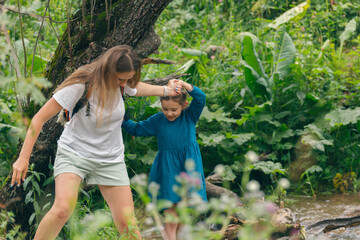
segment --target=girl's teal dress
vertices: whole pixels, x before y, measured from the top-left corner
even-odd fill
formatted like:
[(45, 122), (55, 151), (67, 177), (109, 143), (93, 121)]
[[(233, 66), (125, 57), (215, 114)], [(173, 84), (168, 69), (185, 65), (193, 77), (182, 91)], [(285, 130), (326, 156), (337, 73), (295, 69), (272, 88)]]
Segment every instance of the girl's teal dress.
[[(196, 124), (205, 105), (206, 95), (198, 88), (194, 86), (192, 91), (189, 93), (193, 98), (189, 107), (183, 110), (179, 117), (173, 121), (169, 121), (161, 111), (145, 120), (136, 123), (131, 120), (124, 121), (122, 127), (130, 134), (134, 136), (156, 136), (158, 141), (158, 153), (153, 163), (150, 173), (149, 182), (155, 182), (160, 185), (159, 193), (157, 199), (163, 199), (176, 203), (181, 200), (180, 196), (174, 192), (173, 186), (180, 184), (175, 177), (180, 175), (186, 181), (192, 185), (191, 189), (199, 194), (205, 202), (207, 201), (204, 176), (201, 153), (196, 138)], [(185, 163), (187, 159), (192, 159), (195, 164), (193, 171), (189, 172), (185, 167)]]

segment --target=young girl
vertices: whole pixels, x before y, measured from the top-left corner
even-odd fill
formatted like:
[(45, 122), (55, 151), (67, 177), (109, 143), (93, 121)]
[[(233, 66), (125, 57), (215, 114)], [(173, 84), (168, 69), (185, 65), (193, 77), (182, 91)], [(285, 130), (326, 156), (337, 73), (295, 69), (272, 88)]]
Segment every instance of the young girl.
[[(173, 186), (178, 184), (175, 177), (186, 171), (185, 163), (188, 159), (192, 159), (196, 165), (194, 171), (198, 173), (200, 180), (200, 188), (197, 192), (205, 201), (207, 200), (201, 154), (199, 148), (196, 138), (196, 131), (195, 126), (205, 105), (206, 96), (200, 89), (185, 82), (178, 80), (174, 80), (179, 84), (186, 89), (193, 98), (190, 107), (186, 108), (188, 102), (186, 101), (187, 93), (183, 91), (179, 96), (163, 97), (160, 98), (162, 107), (162, 111), (148, 118), (147, 120), (136, 123), (130, 120), (123, 122), (122, 127), (129, 133), (134, 136), (156, 136), (158, 141), (158, 153), (153, 163), (149, 178), (149, 182), (157, 182), (160, 186), (158, 199), (165, 199), (170, 201), (175, 204), (172, 208), (165, 210), (165, 214), (171, 214), (176, 215), (175, 206), (181, 199), (179, 195), (174, 192)], [(169, 240), (176, 240), (176, 233), (180, 226), (176, 223), (165, 223), (165, 232)]]
[(76, 205), (80, 183), (86, 178), (88, 184), (97, 184), (111, 211), (114, 222), (120, 234), (127, 233), (131, 236), (127, 239), (140, 239), (139, 229), (129, 234), (128, 222), (136, 227), (136, 221), (133, 215), (134, 211), (133, 201), (124, 159), (124, 148), (121, 127), (125, 111), (123, 99), (120, 90), (120, 86), (124, 88), (125, 93), (132, 96), (163, 96), (165, 92), (170, 95), (177, 95), (173, 79), (168, 86), (155, 86), (139, 82), (142, 65), (142, 61), (129, 46), (124, 45), (111, 48), (95, 61), (78, 69), (57, 87), (53, 96), (38, 112), (33, 118), (30, 125), (17, 161), (13, 165), (13, 171), (11, 186), (15, 184), (20, 185), (21, 181), (25, 179), (29, 164), (29, 160), (33, 147), (43, 125), (63, 108), (70, 111), (70, 116), (76, 104), (86, 90), (88, 95), (86, 107), (80, 109), (65, 126), (64, 130), (58, 142), (58, 149), (54, 165), (55, 187), (55, 200), (53, 206), (40, 222), (34, 240), (47, 239), (55, 239), (64, 225), (70, 217)]

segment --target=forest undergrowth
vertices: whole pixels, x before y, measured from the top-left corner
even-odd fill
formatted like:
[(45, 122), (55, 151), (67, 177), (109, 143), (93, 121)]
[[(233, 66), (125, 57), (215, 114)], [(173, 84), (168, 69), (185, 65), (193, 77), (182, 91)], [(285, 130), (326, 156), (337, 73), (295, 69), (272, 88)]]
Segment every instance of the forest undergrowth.
[[(219, 174), (222, 178), (222, 186), (231, 190), (243, 198), (250, 208), (245, 209), (236, 206), (233, 199), (225, 197), (210, 200), (206, 206), (195, 196), (183, 196), (184, 204), (178, 220), (186, 226), (183, 238), (190, 236), (197, 239), (221, 239), (222, 235), (209, 230), (210, 225), (216, 223), (227, 226), (229, 216), (236, 214), (250, 220), (263, 219), (270, 222), (271, 212), (267, 210), (273, 202), (286, 201), (286, 194), (316, 195), (335, 192), (356, 193), (360, 186), (360, 28), (359, 20), (360, 2), (353, 0), (323, 1), (253, 0), (196, 0), (173, 0), (157, 21), (155, 30), (162, 42), (158, 52), (150, 57), (172, 60), (174, 65), (148, 65), (143, 68), (143, 80), (163, 77), (177, 71), (188, 75), (182, 79), (199, 87), (207, 94), (207, 103), (197, 126), (197, 135), (203, 158), (205, 175)], [(40, 16), (44, 15), (46, 1), (6, 1), (5, 6), (10, 9), (20, 8), (22, 12), (33, 13), (22, 17), (23, 30), (19, 28), (21, 20), (15, 10), (2, 15), (3, 26), (0, 38), (0, 187), (6, 184), (11, 167), (29, 119), (22, 111), (22, 107), (30, 102), (39, 107), (46, 101), (40, 90), (49, 86), (49, 82), (42, 75), (58, 44), (58, 38), (66, 28), (67, 14), (73, 14), (82, 1), (51, 1), (49, 14), (58, 21), (42, 25)], [(124, 133), (124, 143), (127, 148), (126, 161), (132, 182), (137, 215), (141, 230), (156, 226), (161, 230), (161, 224), (168, 219), (158, 211), (169, 203), (152, 204), (146, 191), (157, 191), (157, 186), (147, 186), (146, 181), (157, 147), (155, 138), (134, 138)], [(79, 192), (79, 201), (76, 213), (62, 231), (58, 239), (111, 239), (119, 238), (111, 221), (109, 210), (97, 189)], [(43, 186), (36, 186), (36, 179), (48, 177), (32, 173), (25, 188), (28, 193), (26, 200), (36, 210), (29, 222), (35, 229), (45, 211), (49, 208), (51, 196), (42, 191)], [(134, 120), (143, 120), (159, 110), (159, 100), (155, 97), (130, 99), (130, 104), (135, 110)], [(23, 239), (10, 212), (3, 210), (0, 216), (0, 238), (4, 236)], [(273, 229), (262, 226), (263, 231), (254, 231), (257, 226), (249, 224), (238, 233), (239, 239), (257, 239), (270, 236)], [(185, 190), (191, 183), (186, 179), (179, 179)], [(11, 55), (10, 46), (16, 50), (16, 56)], [(265, 199), (259, 208), (257, 198)], [(15, 64), (20, 66), (20, 73), (16, 72)], [(41, 26), (40, 38), (36, 37)], [(46, 183), (51, 185), (51, 177)]]

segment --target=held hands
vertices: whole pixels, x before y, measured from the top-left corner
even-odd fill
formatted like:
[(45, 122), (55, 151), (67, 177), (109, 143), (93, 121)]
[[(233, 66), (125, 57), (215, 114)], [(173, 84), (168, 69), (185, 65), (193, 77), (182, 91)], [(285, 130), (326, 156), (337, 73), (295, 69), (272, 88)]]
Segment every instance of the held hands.
[(13, 171), (11, 183), (11, 187), (15, 185), (15, 184), (19, 187), (21, 183), (21, 178), (24, 182), (25, 180), (28, 169), (29, 164), (29, 160), (21, 157), (19, 157), (13, 165)]
[(189, 84), (181, 80), (177, 79), (170, 79), (167, 86), (167, 94), (168, 96), (172, 96), (179, 95), (181, 92), (182, 87), (183, 87), (188, 91), (192, 91), (193, 88), (192, 85)]

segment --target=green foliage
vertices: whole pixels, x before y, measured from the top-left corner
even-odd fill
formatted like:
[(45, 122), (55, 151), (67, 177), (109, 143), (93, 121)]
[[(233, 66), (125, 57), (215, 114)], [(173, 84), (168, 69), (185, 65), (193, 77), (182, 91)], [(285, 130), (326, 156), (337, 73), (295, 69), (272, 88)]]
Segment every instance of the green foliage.
[(333, 110), (327, 114), (325, 115), (325, 119), (328, 120), (331, 127), (345, 125), (347, 125), (351, 123), (357, 123), (360, 119), (360, 107), (356, 107), (355, 109), (347, 109), (343, 110), (338, 108)]
[[(34, 170), (34, 163), (29, 168), (28, 175), (23, 184), (24, 191), (26, 192), (25, 200), (25, 204), (30, 205), (34, 210), (30, 217), (28, 221), (29, 225), (36, 228), (40, 222), (41, 219), (50, 208), (50, 201), (44, 203), (44, 199), (46, 202), (46, 198), (44, 198), (45, 193), (43, 189), (40, 187), (39, 183), (45, 175)], [(52, 176), (50, 179), (46, 180), (44, 184), (48, 184), (53, 178)], [(50, 195), (45, 196), (49, 197)]]
[[(203, 158), (205, 174), (210, 174), (218, 164), (223, 164), (229, 180), (236, 193), (245, 195), (247, 183), (256, 178), (266, 193), (272, 194), (277, 187), (279, 177), (287, 177), (289, 168), (296, 159), (296, 153), (299, 141), (310, 149), (307, 154), (315, 158), (315, 165), (303, 170), (300, 179), (293, 183), (293, 189), (311, 195), (321, 191), (333, 190), (333, 180), (337, 173), (342, 175), (353, 172), (355, 177), (360, 175), (360, 109), (360, 71), (359, 2), (340, 0), (334, 2), (318, 0), (306, 1), (264, 0), (196, 1), (173, 0), (165, 10), (156, 23), (156, 31), (162, 41), (158, 54), (151, 56), (176, 61), (176, 65), (146, 65), (143, 70), (143, 79), (157, 78), (172, 73), (181, 68), (181, 72), (189, 75), (183, 79), (203, 89), (207, 96), (207, 104), (197, 126), (198, 140)], [(0, 182), (4, 184), (17, 148), (17, 142), (23, 135), (28, 116), (32, 116), (35, 108), (45, 102), (40, 90), (49, 86), (41, 74), (58, 44), (57, 39), (66, 28), (66, 15), (79, 9), (80, 1), (50, 1), (51, 12), (47, 15), (59, 23), (47, 19), (40, 31), (41, 18), (32, 16), (43, 16), (47, 2), (39, 1), (20, 1), (21, 12), (34, 13), (21, 16), (23, 31), (21, 31), (19, 13), (8, 11), (0, 17), (6, 25), (11, 43), (7, 42), (4, 35), (0, 35), (0, 166)], [(148, 173), (157, 148), (155, 138), (133, 138), (124, 133), (124, 142), (126, 146), (126, 159), (130, 176), (143, 173)], [(137, 99), (129, 99), (129, 105), (134, 108), (134, 120), (143, 120), (160, 110), (157, 97)], [(99, 199), (100, 192), (93, 192), (81, 202), (79, 217), (74, 222), (82, 221), (88, 211), (98, 214), (95, 210), (105, 206)], [(26, 188), (28, 192), (27, 202), (35, 208), (32, 223), (39, 217), (39, 208), (34, 205), (40, 193), (35, 183), (38, 177), (32, 174)], [(88, 236), (115, 236), (114, 227), (105, 224)], [(79, 236), (86, 226), (84, 221), (82, 225), (68, 227), (64, 239)], [(259, 155), (259, 162), (248, 163), (245, 153), (252, 151)], [(245, 237), (258, 232), (250, 224), (241, 234)], [(181, 219), (186, 226), (191, 225), (190, 213), (186, 210)], [(4, 6), (18, 10), (17, 1), (11, 0)], [(225, 199), (219, 199), (209, 205), (219, 205)], [(197, 236), (201, 234), (192, 229), (191, 233)], [(27, 113), (21, 111), (26, 107), (31, 108)], [(358, 181), (354, 176), (351, 181), (356, 185)], [(145, 204), (151, 200), (141, 197)], [(198, 212), (190, 212), (196, 217)], [(217, 221), (218, 216), (210, 219)], [(145, 191), (138, 196), (146, 195)], [(284, 192), (280, 189), (279, 196)]]
[(26, 238), (27, 233), (24, 233), (20, 232), (20, 226), (16, 225), (14, 225), (15, 223), (14, 214), (5, 210), (1, 210), (0, 213), (0, 237), (4, 239), (19, 240), (27, 239)]
[(265, 73), (259, 58), (256, 53), (252, 38), (245, 35), (243, 42), (244, 46), (242, 52), (242, 56), (244, 60), (243, 65), (245, 77), (245, 81), (251, 92), (255, 97), (261, 96), (265, 99), (271, 99), (271, 88), (268, 77)]
[(356, 21), (357, 20), (353, 19), (351, 21), (347, 23), (345, 28), (344, 32), (342, 32), (339, 38), (340, 40), (340, 50), (339, 48), (340, 56), (341, 56), (344, 43), (346, 41), (351, 38), (351, 37), (356, 31)]
[[(357, 129), (358, 122), (356, 106), (358, 97), (355, 93), (359, 90), (359, 83), (354, 83), (360, 74), (353, 67), (359, 65), (359, 52), (355, 51), (358, 41), (353, 35), (358, 4), (341, 2), (336, 5), (325, 4), (315, 1), (298, 2), (296, 7), (287, 6), (283, 1), (248, 2), (252, 8), (247, 10), (248, 16), (241, 11), (242, 7), (224, 8), (236, 2), (211, 4), (212, 13), (202, 4), (195, 6), (192, 2), (174, 1), (164, 13), (159, 22), (159, 30), (164, 42), (171, 38), (167, 45), (163, 44), (159, 56), (177, 59), (182, 56), (175, 52), (182, 46), (187, 47), (187, 53), (179, 60), (191, 66), (189, 74), (200, 76), (202, 80), (196, 80), (208, 95), (207, 106), (198, 125), (198, 137), (204, 159), (205, 171), (210, 172), (217, 163), (228, 164), (241, 173), (244, 160), (241, 156), (250, 149), (268, 157), (272, 162), (282, 164), (285, 171), (293, 159), (293, 152), (300, 137), (304, 142), (311, 147), (319, 160), (319, 165), (325, 169), (321, 178), (314, 177), (319, 184), (323, 181), (331, 182), (331, 174), (335, 174), (333, 168), (350, 168), (349, 164), (335, 165), (337, 158), (343, 159), (343, 154), (336, 153), (335, 146), (341, 145), (340, 149), (349, 149), (341, 139), (347, 135), (346, 142), (355, 141), (350, 148), (355, 152), (359, 152)], [(208, 46), (219, 44), (228, 50), (216, 54), (201, 66), (196, 66), (195, 61), (201, 62), (200, 56), (205, 56)], [(339, 59), (338, 50), (343, 46), (347, 49), (341, 58), (350, 64), (351, 69), (345, 69)], [(217, 25), (204, 27), (213, 14), (223, 16)], [(245, 134), (252, 137), (233, 146), (234, 135)], [(351, 169), (359, 161), (358, 154), (348, 157), (352, 159)], [(278, 31), (274, 32), (267, 28), (261, 29), (264, 24)], [(260, 18), (253, 20), (253, 14), (259, 14)], [(343, 127), (333, 129), (335, 122)], [(192, 31), (188, 31), (186, 26), (190, 22)], [(352, 135), (346, 134), (350, 129), (354, 129)], [(170, 72), (172, 68), (162, 68), (166, 72)], [(269, 25), (266, 20), (272, 20)], [(227, 26), (220, 23), (227, 22)], [(222, 33), (221, 37), (215, 33)], [(203, 17), (206, 12), (207, 18)], [(249, 23), (245, 25), (240, 22)]]
[(275, 29), (282, 25), (282, 24), (286, 23), (295, 18), (295, 20), (298, 20), (305, 16), (306, 12), (310, 5), (310, 0), (308, 0), (290, 9), (284, 13), (282, 14), (269, 24), (267, 26)]
[(74, 214), (70, 219), (67, 225), (68, 233), (64, 239), (84, 240), (87, 239), (99, 239), (100, 236), (106, 239), (112, 239), (112, 237), (118, 238), (117, 234), (113, 235), (115, 231), (112, 228), (110, 232), (105, 231), (112, 225), (112, 220), (111, 215), (109, 211), (102, 211), (98, 210), (93, 213), (92, 212), (88, 213), (82, 218), (79, 217), (78, 214)]
[[(180, 185), (175, 190), (182, 199), (176, 206), (177, 216), (170, 214), (161, 214), (160, 211), (164, 208), (168, 208), (172, 206), (171, 202), (157, 201), (156, 196), (160, 187), (153, 183), (148, 186), (147, 182), (147, 178), (145, 174), (135, 175), (131, 180), (132, 184), (142, 200), (146, 204), (145, 221), (147, 225), (156, 227), (162, 236), (164, 236), (163, 224), (167, 222), (173, 222), (180, 223), (182, 227), (178, 233), (181, 238), (185, 237), (193, 239), (223, 239), (224, 230), (230, 225), (230, 216), (236, 216), (245, 220), (246, 224), (239, 230), (238, 235), (241, 239), (264, 239), (269, 238), (273, 230), (270, 223), (271, 219), (272, 210), (275, 206), (269, 201), (262, 202), (257, 200), (264, 195), (259, 188), (259, 184), (253, 181), (248, 183), (245, 200), (248, 207), (245, 208), (237, 205), (235, 199), (225, 194), (218, 198), (211, 198), (206, 205), (201, 198), (195, 193), (189, 194), (189, 190), (197, 187), (196, 185), (197, 179), (193, 176), (185, 174), (178, 176), (177, 179)], [(215, 171), (223, 177), (229, 173), (219, 166), (215, 169), (223, 169)], [(221, 231), (213, 231), (213, 225), (220, 226)], [(261, 232), (254, 231), (259, 225), (264, 226)], [(147, 191), (151, 192), (153, 198), (151, 204)]]

